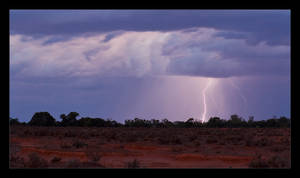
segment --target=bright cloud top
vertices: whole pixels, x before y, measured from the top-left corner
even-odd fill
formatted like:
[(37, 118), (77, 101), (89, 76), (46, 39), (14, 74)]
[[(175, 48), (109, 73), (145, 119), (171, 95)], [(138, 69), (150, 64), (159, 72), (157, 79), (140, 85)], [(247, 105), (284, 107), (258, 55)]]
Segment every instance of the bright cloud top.
[(23, 35), (10, 35), (10, 60), (12, 77), (20, 78), (25, 77), (91, 77), (114, 76), (130, 76), (139, 77), (153, 75), (183, 75), (213, 77), (223, 77), (253, 75), (288, 74), (290, 62), (290, 46), (284, 45), (273, 45), (271, 46), (264, 42), (254, 45), (249, 44), (245, 39), (239, 38), (226, 38), (219, 34), (235, 32), (222, 31), (211, 28), (191, 28), (189, 29), (165, 32), (157, 31), (146, 31), (142, 32), (130, 31), (117, 31), (106, 33), (90, 35), (83, 35), (64, 40), (57, 40), (59, 36), (47, 36), (40, 38), (34, 38)]

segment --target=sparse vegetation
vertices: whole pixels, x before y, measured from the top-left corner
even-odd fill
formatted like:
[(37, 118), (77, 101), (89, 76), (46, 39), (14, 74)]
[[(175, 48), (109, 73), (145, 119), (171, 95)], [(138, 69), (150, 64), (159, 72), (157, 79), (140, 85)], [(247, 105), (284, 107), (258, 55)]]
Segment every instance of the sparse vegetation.
[(53, 157), (51, 160), (51, 163), (56, 163), (61, 161), (61, 158), (59, 157), (55, 157), (57, 156)]
[(285, 168), (290, 166), (288, 161), (283, 159), (280, 157), (276, 155), (271, 157), (271, 158), (268, 159), (262, 158), (263, 157), (259, 154), (255, 156), (253, 160), (249, 163), (249, 167), (252, 168)]
[(72, 145), (73, 147), (77, 148), (81, 148), (85, 146), (87, 146), (89, 145), (79, 140), (75, 140)]
[[(138, 156), (140, 161), (150, 153), (152, 154), (161, 149), (165, 151), (158, 156), (163, 156), (166, 154), (178, 155), (181, 160), (194, 160), (191, 158), (180, 158), (186, 154), (207, 155), (219, 155), (221, 160), (223, 155), (232, 155), (238, 158), (239, 154), (249, 156), (253, 153), (246, 150), (254, 150), (267, 157), (250, 159), (244, 164), (253, 167), (290, 167), (290, 128), (199, 128), (195, 127), (191, 128), (133, 128), (129, 127), (115, 128), (66, 127), (46, 127), (17, 125), (13, 125), (10, 129), (14, 130), (10, 134), (13, 141), (10, 145), (10, 151), (15, 154), (10, 154), (10, 167), (17, 168), (41, 167), (98, 168), (105, 167), (99, 163), (103, 162), (106, 168), (118, 163), (107, 161), (107, 157), (113, 157), (113, 161), (119, 154), (127, 167), (128, 158)], [(146, 167), (151, 167), (149, 159), (144, 163)], [(23, 147), (22, 142), (28, 140), (27, 146)], [(156, 163), (160, 166), (166, 166), (166, 163)], [(34, 152), (36, 155), (29, 158), (29, 154)], [(13, 150), (23, 150), (21, 154)], [(204, 156), (199, 158), (205, 160), (209, 159)], [(168, 155), (168, 159), (173, 156)], [(274, 154), (278, 156), (273, 158)], [(132, 160), (129, 164), (133, 164)], [(226, 158), (223, 162), (226, 163)]]
[(34, 168), (44, 168), (48, 167), (48, 165), (47, 161), (40, 157), (39, 156), (37, 153), (31, 153), (30, 155), (29, 153), (28, 159), (29, 159), (27, 163), (25, 164), (29, 166), (27, 167)]
[(67, 168), (77, 168), (81, 167), (81, 164), (79, 160), (77, 159), (73, 159), (67, 162)]
[(218, 141), (215, 137), (211, 136), (212, 137), (208, 137), (206, 140), (206, 143), (211, 144), (217, 143)]
[(235, 114), (231, 116), (228, 120), (222, 119), (218, 117), (211, 117), (207, 122), (203, 123), (192, 118), (187, 119), (185, 122), (181, 121), (177, 121), (173, 122), (165, 118), (161, 120), (153, 119), (149, 120), (137, 118), (135, 118), (132, 120), (129, 119), (125, 120), (125, 124), (117, 123), (119, 122), (109, 119), (105, 120), (101, 118), (97, 118), (83, 117), (77, 120), (76, 118), (80, 114), (76, 112), (71, 112), (67, 115), (63, 114), (59, 115), (62, 121), (57, 121), (47, 112), (36, 112), (28, 124), (24, 122), (20, 123), (17, 118), (10, 118), (10, 125), (17, 125), (52, 126), (57, 126), (66, 127), (70, 126), (87, 127), (133, 127), (156, 128), (214, 128), (267, 128), (283, 128), (290, 127), (290, 119), (283, 116), (279, 118), (271, 118), (267, 120), (255, 121), (253, 116), (250, 116), (248, 122), (241, 117)]
[(129, 168), (140, 168), (140, 162), (136, 159), (132, 160), (134, 161), (128, 162), (127, 161), (126, 167)]
[(72, 148), (72, 145), (66, 142), (62, 142), (60, 146), (62, 149), (68, 149)]
[(101, 157), (99, 153), (97, 152), (86, 152), (87, 157), (93, 162), (98, 162), (99, 161)]

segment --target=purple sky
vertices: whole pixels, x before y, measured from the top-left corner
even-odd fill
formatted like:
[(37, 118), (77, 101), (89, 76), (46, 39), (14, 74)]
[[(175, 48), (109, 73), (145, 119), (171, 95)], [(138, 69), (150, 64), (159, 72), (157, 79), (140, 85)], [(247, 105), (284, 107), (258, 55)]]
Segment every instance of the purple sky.
[(187, 120), (190, 116), (198, 119), (216, 116), (228, 119), (231, 114), (238, 114), (246, 119), (250, 116), (254, 116), (256, 120), (267, 119), (273, 116), (290, 116), (290, 10), (123, 10), (10, 10), (10, 116), (18, 118), (22, 121), (29, 121), (35, 112), (48, 111), (58, 120), (60, 114), (75, 111), (83, 116), (111, 118), (120, 122), (137, 117), (149, 119)]

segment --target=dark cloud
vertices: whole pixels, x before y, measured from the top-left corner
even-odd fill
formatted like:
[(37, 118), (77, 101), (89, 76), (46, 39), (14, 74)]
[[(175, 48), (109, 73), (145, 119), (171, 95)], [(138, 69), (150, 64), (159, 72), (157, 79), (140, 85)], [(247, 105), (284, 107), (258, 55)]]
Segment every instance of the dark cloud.
[(66, 35), (68, 36), (57, 35), (55, 36), (48, 37), (50, 38), (42, 43), (44, 44), (42, 45), (48, 45), (58, 42), (67, 41), (65, 40), (69, 40), (73, 37)]
[[(33, 36), (46, 35), (77, 35), (81, 33), (94, 32), (98, 33), (119, 30), (148, 31), (166, 31), (190, 28), (195, 27), (210, 27), (223, 30), (232, 30), (240, 32), (249, 32), (251, 35), (246, 36), (249, 42), (254, 44), (260, 41), (267, 41), (270, 45), (284, 44), (286, 45), (290, 43), (290, 11), (286, 10), (197, 10), (107, 10), (99, 11), (95, 10), (73, 11), (52, 10), (40, 11), (28, 11), (14, 10), (10, 12), (10, 30), (12, 34), (24, 34)], [(228, 34), (222, 34), (228, 38)]]
[[(290, 109), (290, 11), (248, 11), (240, 10), (236, 11), (188, 10), (126, 10), (118, 11), (114, 10), (100, 11), (93, 10), (77, 11), (61, 11), (53, 10), (30, 11), (12, 10), (10, 14), (10, 111), (11, 117), (18, 117), (22, 120), (28, 121), (36, 111), (48, 111), (58, 119), (60, 114), (74, 111), (78, 112), (83, 116), (112, 118), (120, 121), (137, 116), (149, 118), (154, 117), (166, 117), (171, 120), (186, 120), (187, 114), (197, 118), (201, 113), (201, 93), (208, 77), (219, 78), (220, 84), (210, 98), (218, 98), (218, 103), (222, 103), (218, 96), (228, 95), (223, 105), (232, 106), (235, 110), (221, 110), (227, 114), (232, 114), (240, 109), (241, 101), (236, 91), (230, 84), (226, 84), (228, 77), (238, 78), (240, 90), (248, 100), (248, 111), (241, 113), (245, 116), (252, 115), (261, 119), (274, 115), (289, 115)], [(247, 77), (255, 79), (242, 81)], [(140, 32), (126, 32), (130, 30)], [(215, 108), (210, 108), (212, 113)]]
[(270, 75), (285, 75), (289, 74), (290, 68), (290, 46), (282, 45), (272, 46), (263, 41), (256, 45), (250, 45), (241, 37), (244, 33), (229, 31), (218, 31), (211, 28), (196, 28), (179, 31), (165, 32), (112, 32), (83, 38), (77, 37), (62, 43), (55, 43), (50, 46), (45, 45), (52, 37), (39, 40), (22, 35), (11, 35), (11, 71), (13, 78), (41, 78), (54, 77), (65, 78), (72, 77), (119, 76), (130, 76), (143, 77), (149, 75), (161, 75), (168, 74), (224, 78), (233, 76)]
[(103, 42), (107, 42), (116, 37), (124, 33), (124, 31), (116, 31), (109, 33), (106, 35), (104, 40), (103, 41)]

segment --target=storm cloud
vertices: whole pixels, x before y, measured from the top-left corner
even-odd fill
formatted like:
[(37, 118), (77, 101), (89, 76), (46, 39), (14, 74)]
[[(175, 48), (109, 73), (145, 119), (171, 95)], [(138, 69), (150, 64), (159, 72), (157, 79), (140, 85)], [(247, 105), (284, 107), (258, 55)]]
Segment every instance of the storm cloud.
[(290, 90), (290, 11), (286, 10), (10, 10), (10, 114), (27, 121), (36, 111), (49, 111), (58, 119), (59, 114), (77, 111), (83, 116), (112, 118), (118, 120), (136, 117), (181, 120), (191, 117), (201, 117), (203, 103), (201, 92), (209, 80), (214, 82), (207, 92), (208, 116), (220, 116), (228, 118), (230, 114), (236, 113), (245, 116), (254, 115), (261, 119), (275, 115), (289, 115)]
[(56, 37), (50, 36), (36, 39), (29, 36), (21, 35), (11, 35), (10, 39), (11, 53), (11, 66), (14, 77), (36, 76), (55, 77), (78, 77), (125, 76), (130, 76), (139, 77), (153, 75), (187, 75), (209, 77), (225, 77), (240, 76), (263, 75), (285, 75), (289, 74), (289, 69), (290, 47), (286, 45), (269, 45), (265, 42), (261, 42), (254, 46), (247, 43), (245, 39), (230, 39), (218, 36), (221, 31), (211, 28), (194, 28), (191, 30), (184, 30), (164, 32), (156, 31), (139, 32), (133, 31), (126, 31), (109, 37), (109, 41), (107, 36), (115, 33), (93, 35), (84, 37), (74, 37), (68, 40), (45, 43)]
[[(265, 40), (270, 45), (286, 44), (290, 44), (290, 11), (286, 10), (278, 10), (274, 11), (270, 10), (83, 10), (70, 10), (66, 11), (62, 10), (12, 10), (10, 13), (10, 29), (12, 34), (22, 34), (34, 36), (55, 35), (77, 35), (83, 33), (93, 33), (106, 32), (118, 30), (135, 31), (167, 31), (178, 30), (196, 27), (205, 27), (223, 30), (233, 30), (241, 33), (245, 32), (250, 34), (247, 35), (247, 41), (255, 44)], [(228, 38), (235, 38), (235, 36), (224, 34)]]

